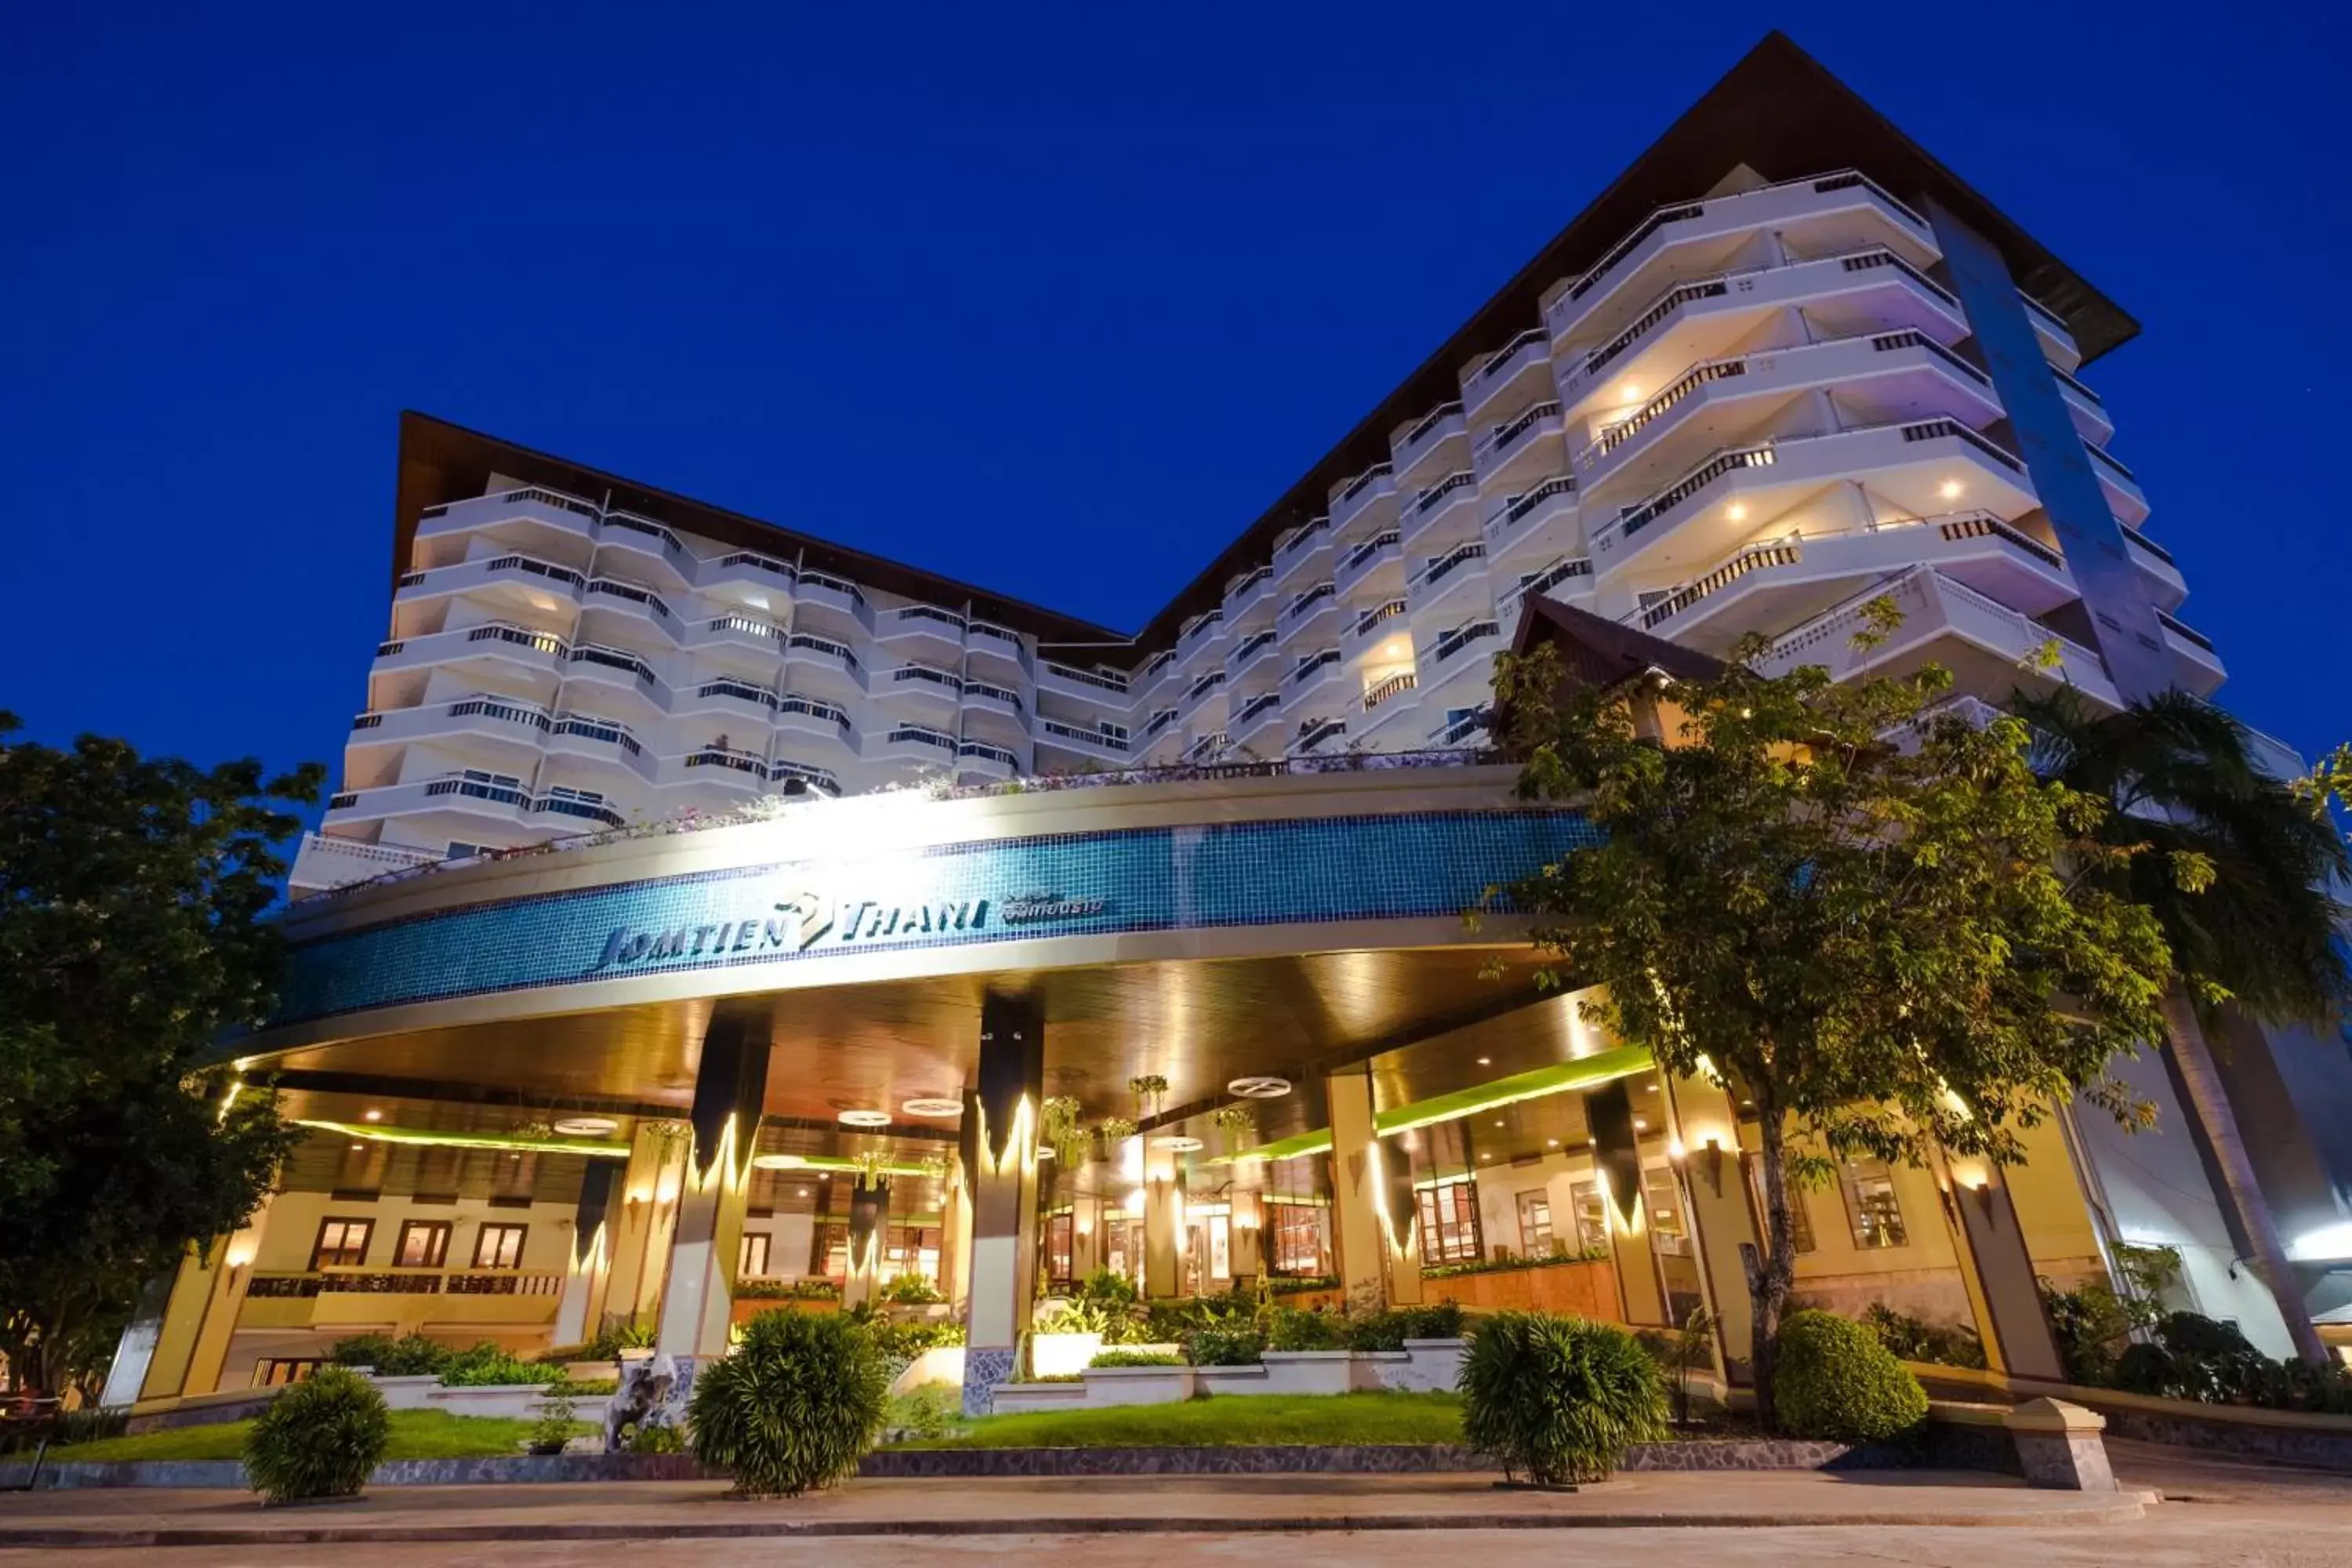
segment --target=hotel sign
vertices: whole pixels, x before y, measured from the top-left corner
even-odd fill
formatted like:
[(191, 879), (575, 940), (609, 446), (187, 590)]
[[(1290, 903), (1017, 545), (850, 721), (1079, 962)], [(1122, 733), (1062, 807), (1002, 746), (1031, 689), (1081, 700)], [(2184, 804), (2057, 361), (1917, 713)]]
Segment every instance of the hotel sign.
[(712, 962), (954, 935), (978, 936), (995, 927), (1054, 927), (1102, 915), (1109, 909), (1108, 900), (1038, 890), (998, 900), (983, 898), (902, 902), (872, 898), (835, 899), (813, 889), (800, 889), (774, 901), (769, 910), (753, 907), (718, 911), (722, 918), (644, 927), (624, 925), (611, 930), (588, 973)]

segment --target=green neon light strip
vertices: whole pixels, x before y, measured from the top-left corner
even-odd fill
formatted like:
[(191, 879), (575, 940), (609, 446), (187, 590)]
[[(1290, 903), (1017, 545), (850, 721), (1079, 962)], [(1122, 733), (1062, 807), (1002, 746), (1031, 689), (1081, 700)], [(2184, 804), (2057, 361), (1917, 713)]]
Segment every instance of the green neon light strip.
[(631, 1152), (628, 1143), (572, 1139), (541, 1139), (509, 1135), (461, 1133), (372, 1124), (355, 1124), (322, 1120), (296, 1119), (298, 1125), (383, 1143), (578, 1154), (590, 1157), (626, 1159)]
[[(761, 1165), (758, 1161), (771, 1156), (758, 1156), (754, 1162), (754, 1168), (776, 1173), (793, 1171), (812, 1171), (830, 1173), (856, 1173), (868, 1169), (861, 1161), (850, 1157), (787, 1154), (780, 1157), (789, 1163), (779, 1165)], [(943, 1173), (940, 1169), (918, 1164), (883, 1163), (871, 1167), (879, 1175), (912, 1177), (938, 1177)]]
[[(1649, 1051), (1637, 1046), (1622, 1047), (1511, 1076), (1375, 1114), (1376, 1134), (1385, 1137), (1516, 1103), (1562, 1093), (1588, 1089), (1647, 1069), (1654, 1065)], [(1329, 1152), (1332, 1136), (1327, 1128), (1272, 1142), (1233, 1155), (1222, 1155), (1206, 1162), (1212, 1164), (1261, 1163)]]

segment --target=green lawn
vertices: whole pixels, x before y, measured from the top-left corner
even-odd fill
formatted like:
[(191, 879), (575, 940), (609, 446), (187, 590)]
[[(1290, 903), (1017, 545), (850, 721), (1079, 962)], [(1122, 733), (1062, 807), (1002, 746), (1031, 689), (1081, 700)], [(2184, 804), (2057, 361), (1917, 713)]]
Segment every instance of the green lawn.
[(956, 1436), (909, 1441), (899, 1446), (914, 1448), (1398, 1444), (1449, 1444), (1460, 1442), (1460, 1399), (1452, 1394), (1360, 1393), (1337, 1395), (1227, 1395), (1166, 1405), (1002, 1415), (976, 1419)]
[[(467, 1458), (515, 1454), (535, 1423), (530, 1420), (453, 1415), (441, 1410), (393, 1411), (387, 1459)], [(240, 1459), (251, 1420), (193, 1426), (51, 1448), (49, 1458), (58, 1462)]]

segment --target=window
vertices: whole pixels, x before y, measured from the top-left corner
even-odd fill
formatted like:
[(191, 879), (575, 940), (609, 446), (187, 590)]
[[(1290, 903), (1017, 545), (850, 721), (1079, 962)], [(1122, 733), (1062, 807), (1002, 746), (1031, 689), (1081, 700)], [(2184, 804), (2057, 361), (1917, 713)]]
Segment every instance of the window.
[[(589, 791), (568, 786), (552, 786), (548, 792), (550, 797), (591, 805), (603, 805), (606, 797), (600, 792)], [(723, 746), (724, 737), (720, 742)]]
[(482, 853), (482, 847), (478, 844), (461, 841), (450, 841), (447, 846), (446, 858), (453, 860), (475, 858)]
[(764, 1278), (769, 1274), (770, 1250), (772, 1237), (769, 1232), (751, 1232), (742, 1235), (739, 1258), (738, 1279)]
[(460, 770), (458, 776), (467, 782), (488, 784), (496, 787), (514, 789), (521, 787), (519, 775), (494, 773), (475, 769)]
[(1230, 1212), (1211, 1214), (1207, 1220), (1209, 1274), (1212, 1280), (1230, 1280), (1232, 1277), (1231, 1232)]
[(1680, 1196), (1672, 1170), (1660, 1168), (1644, 1173), (1645, 1199), (1654, 1247), (1661, 1255), (1684, 1258), (1690, 1254), (1690, 1245), (1684, 1222)]
[(411, 1268), (439, 1268), (445, 1265), (451, 1227), (448, 1222), (427, 1222), (409, 1221), (403, 1224), (394, 1261), (394, 1267)]
[(1297, 1277), (1318, 1277), (1325, 1272), (1322, 1253), (1322, 1223), (1319, 1210), (1312, 1205), (1286, 1203), (1266, 1205), (1272, 1238), (1271, 1270), (1276, 1275)]
[(1423, 1264), (1442, 1264), (1480, 1261), (1481, 1252), (1477, 1224), (1475, 1184), (1465, 1177), (1419, 1190), (1421, 1257)]
[(1073, 1279), (1073, 1237), (1074, 1217), (1069, 1212), (1049, 1215), (1045, 1222), (1045, 1248), (1048, 1282), (1053, 1289), (1067, 1289)]
[(477, 1239), (473, 1266), (478, 1268), (519, 1268), (527, 1226), (520, 1225), (486, 1224), (482, 1226)]
[(1605, 1198), (1597, 1180), (1571, 1183), (1570, 1190), (1579, 1247), (1581, 1251), (1609, 1251), (1612, 1245), (1609, 1233)]
[(1895, 1247), (1907, 1245), (1907, 1236), (1888, 1166), (1880, 1161), (1847, 1162), (1840, 1171), (1855, 1247), (1867, 1249)]
[(364, 1265), (373, 1226), (373, 1220), (330, 1217), (322, 1222), (310, 1265), (311, 1270), (338, 1267), (356, 1268)]
[(273, 1387), (306, 1380), (326, 1363), (320, 1359), (307, 1358), (265, 1358), (257, 1362), (252, 1381), (252, 1387)]
[(1519, 1194), (1517, 1201), (1518, 1227), (1522, 1252), (1528, 1257), (1547, 1256), (1553, 1250), (1553, 1235), (1551, 1212), (1548, 1194), (1541, 1191)]

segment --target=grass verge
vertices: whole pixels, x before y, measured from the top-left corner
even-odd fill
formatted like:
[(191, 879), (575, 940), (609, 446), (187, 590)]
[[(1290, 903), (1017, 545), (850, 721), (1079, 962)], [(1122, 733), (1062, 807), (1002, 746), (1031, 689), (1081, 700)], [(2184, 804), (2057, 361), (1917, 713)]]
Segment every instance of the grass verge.
[[(514, 1455), (535, 1424), (530, 1419), (460, 1416), (438, 1410), (404, 1410), (391, 1413), (392, 1432), (386, 1456), (390, 1459), (454, 1458)], [(50, 1448), (52, 1462), (93, 1462), (240, 1459), (251, 1420), (241, 1421), (179, 1428)]]
[(1000, 1415), (979, 1418), (957, 1434), (897, 1444), (905, 1448), (954, 1448), (1452, 1444), (1461, 1441), (1461, 1401), (1452, 1394), (1360, 1393), (1336, 1395), (1256, 1394), (1195, 1399), (1177, 1404)]

